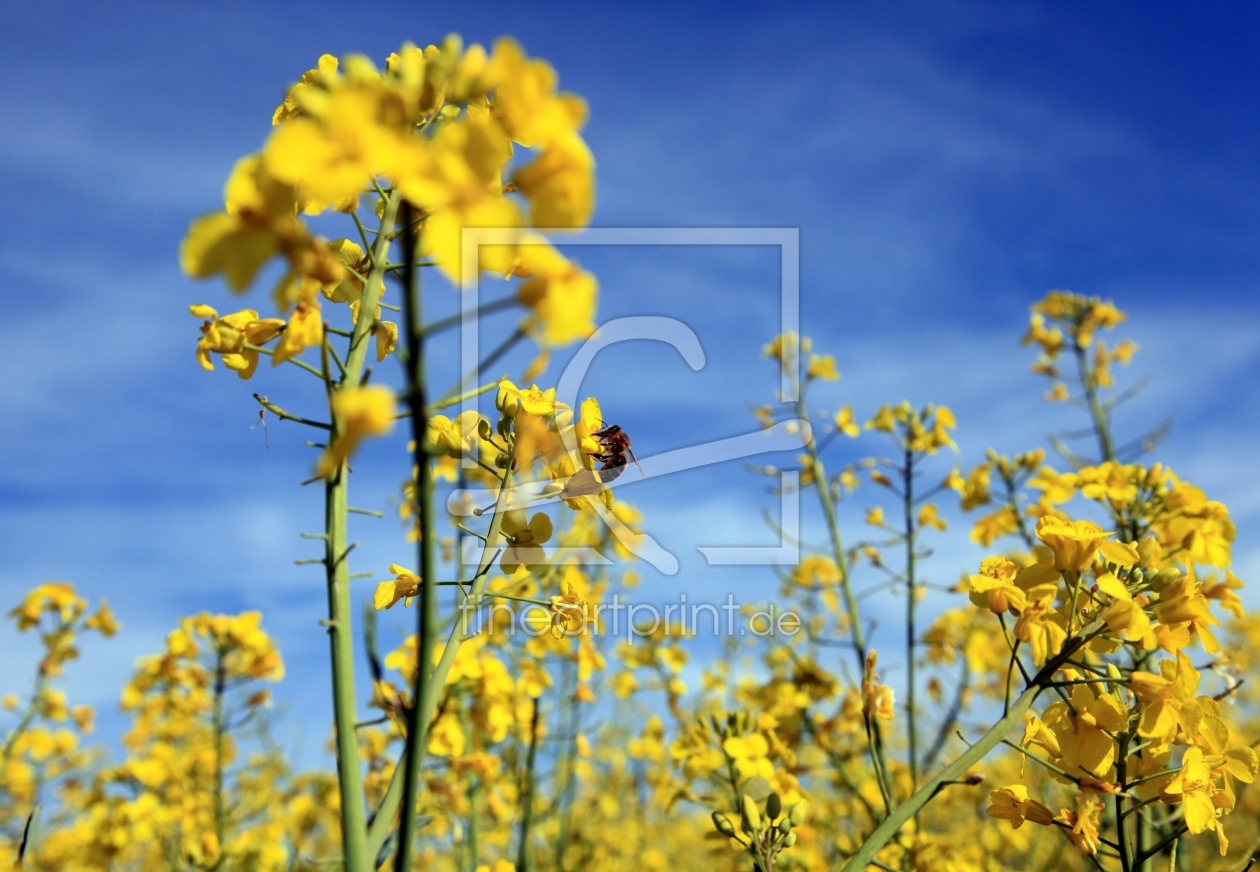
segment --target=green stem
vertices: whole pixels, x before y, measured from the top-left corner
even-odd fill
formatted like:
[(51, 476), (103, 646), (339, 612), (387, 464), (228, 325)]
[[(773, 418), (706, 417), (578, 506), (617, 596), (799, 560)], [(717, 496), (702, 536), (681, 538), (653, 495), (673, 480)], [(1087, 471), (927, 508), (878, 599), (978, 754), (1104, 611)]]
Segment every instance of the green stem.
[(877, 854), (897, 833), (937, 792), (945, 782), (960, 779), (970, 768), (978, 763), (1015, 728), (1032, 705), (1040, 691), (1038, 687), (1030, 687), (1018, 698), (1007, 715), (952, 763), (924, 782), (923, 786), (882, 821), (843, 867), (841, 872), (859, 872), (866, 869)]
[[(473, 635), (469, 630), (465, 614), (452, 616), (452, 627), (437, 665), (426, 688), (426, 692), (420, 700), (420, 724), (426, 733), (437, 707), (439, 689), (443, 687), (462, 643)], [(487, 583), (489, 565), (495, 553), (492, 543), (497, 542), (501, 534), (501, 523), (511, 485), (512, 471), (509, 465), (505, 478), (504, 486), (500, 489), (485, 547), (468, 598), (463, 602), (466, 607), (473, 608), (483, 594)], [(402, 799), (404, 766), (400, 765), (396, 769), (371, 825), (368, 835), (368, 845), (373, 857), (379, 851), (390, 831), (393, 817)], [(426, 747), (421, 735), (420, 748)]]
[(916, 537), (915, 519), (913, 511), (914, 501), (913, 492), (914, 454), (908, 446), (904, 454), (903, 479), (904, 518), (905, 529), (907, 596), (906, 629), (908, 758), (911, 782), (910, 793), (914, 792), (918, 783), (918, 763), (916, 717), (916, 666), (915, 661), (916, 635), (915, 614), (917, 597), (915, 553)]
[[(1118, 850), (1120, 857), (1122, 872), (1131, 872), (1132, 867), (1130, 861), (1128, 840), (1124, 809), (1125, 799), (1123, 793), (1117, 793), (1114, 799), (1114, 808), (1116, 817), (1117, 839)], [(1125, 785), (1127, 776), (1128, 745), (1130, 737), (1127, 733), (1120, 736), (1119, 751), (1116, 758), (1117, 780), (1119, 784)]]
[(40, 707), (39, 703), (42, 696), (44, 687), (47, 682), (47, 674), (42, 664), (37, 671), (29, 705), (18, 724), (8, 736), (3, 751), (0, 755), (0, 762), (7, 763), (18, 740), (27, 730), (37, 715)]
[[(859, 675), (864, 673), (867, 654), (867, 647), (858, 604), (852, 587), (849, 568), (835, 506), (824, 466), (819, 456), (816, 442), (812, 438), (805, 447), (813, 471), (815, 488), (822, 506), (832, 547), (833, 557), (839, 573), (841, 590), (843, 595), (853, 641)], [(878, 724), (872, 723), (868, 732), (871, 736), (872, 753), (878, 760), (876, 770), (886, 802), (891, 799), (891, 785), (884, 781), (883, 751)], [(797, 416), (801, 421), (809, 421), (803, 388), (798, 385)]]
[(215, 678), (213, 692), (212, 726), (214, 735), (215, 768), (213, 801), (215, 821), (215, 834), (219, 847), (214, 866), (217, 867), (222, 862), (226, 833), (226, 819), (223, 770), (224, 766), (224, 752), (225, 722), (223, 704), (226, 687), (226, 675), (223, 651), (216, 651)]
[(418, 558), (422, 581), (417, 619), (417, 664), (412, 696), (413, 704), (403, 760), (405, 768), (399, 842), (395, 866), (396, 872), (408, 872), (410, 868), (422, 760), (427, 742), (428, 720), (422, 721), (422, 707), (418, 702), (431, 692), (430, 666), (432, 662), (438, 613), (437, 590), (437, 556), (433, 498), (435, 487), (433, 467), (426, 446), (427, 420), (425, 414), (427, 384), (422, 326), (422, 297), (414, 261), (418, 241), (413, 226), (413, 209), (408, 201), (401, 207), (402, 239), (405, 268), (403, 275), (403, 304), (408, 346), (408, 401), (410, 406), (415, 465), (418, 471), (416, 498), (419, 527)]
[[(852, 589), (849, 570), (834, 502), (832, 498), (824, 467), (818, 454), (816, 444), (812, 439), (806, 446), (814, 475), (814, 482), (824, 513), (832, 546), (833, 556), (839, 571), (840, 582), (853, 639), (859, 672), (864, 670), (867, 651), (859, 607)], [(803, 396), (797, 401), (797, 417), (803, 421), (809, 421), (808, 413)]]
[(1114, 461), (1114, 450), (1107, 416), (1101, 402), (1095, 377), (1087, 359), (1086, 350), (1077, 340), (1073, 344), (1078, 367), (1079, 377), (1084, 390), (1097, 437), (1102, 461)]
[[(348, 468), (344, 464), (336, 475), (328, 479), (325, 487), (326, 565), (329, 607), (328, 629), (330, 640), (339, 791), (341, 796), (342, 846), (346, 872), (371, 872), (375, 853), (368, 851), (365, 802), (355, 726), (357, 719), (354, 673), (354, 657), (348, 561), (341, 559), (347, 550)], [(341, 387), (358, 387), (368, 346), (367, 340), (379, 297), (389, 245), (387, 233), (380, 232), (372, 254), (374, 265), (365, 283), (360, 306), (346, 358)], [(386, 203), (381, 225), (382, 231), (393, 226), (400, 198), (393, 194)], [(334, 420), (332, 438), (339, 436), (341, 422)], [(325, 366), (324, 379), (329, 384), (329, 375)]]

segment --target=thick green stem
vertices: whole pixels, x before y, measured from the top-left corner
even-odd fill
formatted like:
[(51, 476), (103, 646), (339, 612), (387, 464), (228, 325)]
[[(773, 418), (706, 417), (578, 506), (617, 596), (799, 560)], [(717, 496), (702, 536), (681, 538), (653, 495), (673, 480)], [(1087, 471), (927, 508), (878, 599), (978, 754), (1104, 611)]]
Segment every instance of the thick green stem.
[(1040, 691), (1039, 687), (1029, 687), (1015, 702), (1006, 716), (996, 724), (980, 739), (952, 763), (924, 782), (923, 786), (882, 821), (843, 867), (842, 872), (861, 872), (870, 865), (877, 854), (897, 833), (938, 791), (945, 782), (960, 780), (970, 768), (978, 763), (1014, 729), (1019, 725), (1023, 716), (1032, 705)]
[(417, 241), (413, 225), (413, 210), (410, 203), (403, 202), (401, 210), (403, 254), (405, 264), (403, 302), (409, 360), (408, 377), (408, 401), (410, 406), (415, 465), (417, 469), (416, 507), (419, 526), (418, 561), (422, 581), (417, 614), (417, 664), (412, 697), (413, 703), (403, 759), (405, 767), (399, 844), (395, 867), (398, 872), (407, 872), (410, 868), (421, 767), (429, 723), (419, 702), (432, 692), (429, 666), (432, 662), (438, 613), (437, 590), (437, 549), (433, 499), (435, 486), (433, 468), (426, 445), (427, 419), (425, 413), (427, 394), (424, 338), (422, 330), (422, 301), (415, 264)]
[[(330, 638), (339, 789), (341, 797), (342, 846), (346, 872), (371, 872), (375, 854), (368, 851), (365, 803), (356, 732), (357, 711), (354, 676), (354, 657), (349, 578), (347, 521), (348, 509), (348, 467), (344, 465), (326, 482), (325, 493), (326, 570), (329, 606), (328, 632)], [(387, 201), (373, 255), (374, 266), (366, 280), (340, 387), (357, 387), (361, 378), (371, 326), (375, 318), (389, 245), (385, 230), (394, 224), (398, 206), (398, 194), (393, 194)], [(341, 422), (334, 420), (332, 438), (339, 436)], [(326, 366), (323, 378), (329, 379)]]
[(914, 454), (908, 446), (904, 454), (903, 479), (903, 491), (906, 557), (907, 602), (906, 623), (908, 759), (911, 782), (911, 794), (918, 787), (918, 761), (916, 715), (916, 604), (917, 596), (915, 556), (916, 536), (913, 489), (914, 465)]

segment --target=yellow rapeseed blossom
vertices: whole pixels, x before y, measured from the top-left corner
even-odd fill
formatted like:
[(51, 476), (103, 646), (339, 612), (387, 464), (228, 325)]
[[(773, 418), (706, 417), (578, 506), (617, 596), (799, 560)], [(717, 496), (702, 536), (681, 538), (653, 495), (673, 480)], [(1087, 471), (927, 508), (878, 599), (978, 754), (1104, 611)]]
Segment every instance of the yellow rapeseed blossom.
[(387, 388), (373, 385), (361, 388), (346, 388), (335, 394), (332, 401), (334, 415), (338, 422), (338, 428), (328, 449), (321, 457), (317, 465), (317, 474), (326, 478), (333, 476), (350, 457), (363, 437), (377, 436), (389, 433), (393, 427), (396, 403), (393, 391)]

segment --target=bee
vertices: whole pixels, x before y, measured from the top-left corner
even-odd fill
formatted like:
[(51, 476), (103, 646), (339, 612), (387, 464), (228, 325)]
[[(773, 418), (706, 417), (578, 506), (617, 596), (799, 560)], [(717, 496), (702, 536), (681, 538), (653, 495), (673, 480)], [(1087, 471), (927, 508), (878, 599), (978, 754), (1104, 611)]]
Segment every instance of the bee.
[(611, 424), (592, 434), (603, 449), (602, 453), (593, 456), (602, 464), (597, 476), (603, 482), (610, 482), (622, 473), (627, 462), (627, 456), (639, 467), (638, 461), (632, 450), (629, 436), (619, 425)]

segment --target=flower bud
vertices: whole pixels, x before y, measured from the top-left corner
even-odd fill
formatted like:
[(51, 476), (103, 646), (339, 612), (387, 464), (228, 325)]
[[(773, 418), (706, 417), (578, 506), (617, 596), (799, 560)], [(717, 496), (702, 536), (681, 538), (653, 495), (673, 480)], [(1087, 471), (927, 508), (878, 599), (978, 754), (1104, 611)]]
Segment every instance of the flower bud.
[(806, 820), (809, 810), (809, 804), (807, 800), (803, 799), (797, 802), (789, 809), (788, 816), (792, 826), (795, 827), (799, 826)]
[(742, 795), (741, 802), (741, 827), (744, 833), (750, 835), (755, 834), (761, 827), (761, 817), (754, 801), (746, 795)]
[(479, 437), (484, 440), (489, 440), (493, 432), (490, 424), (487, 419), (482, 418), (479, 422), (477, 429)]
[(789, 833), (791, 829), (791, 822), (786, 816), (778, 823), (778, 828), (781, 833), (785, 835)]
[(716, 829), (721, 834), (729, 838), (733, 838), (736, 834), (732, 823), (726, 816), (719, 812), (712, 812), (712, 819)]
[(796, 843), (797, 837), (795, 833), (789, 833), (785, 838), (782, 845), (786, 848), (790, 848)]
[(1153, 591), (1157, 593), (1161, 592), (1167, 585), (1180, 578), (1181, 572), (1175, 568), (1167, 568), (1159, 571), (1147, 579)]
[(495, 406), (504, 416), (509, 418), (514, 417), (519, 407), (519, 394), (515, 387), (510, 381), (504, 380), (499, 383), (495, 400)]
[(765, 811), (768, 818), (773, 821), (780, 816), (782, 809), (782, 805), (781, 800), (777, 792), (771, 792), (766, 802)]

